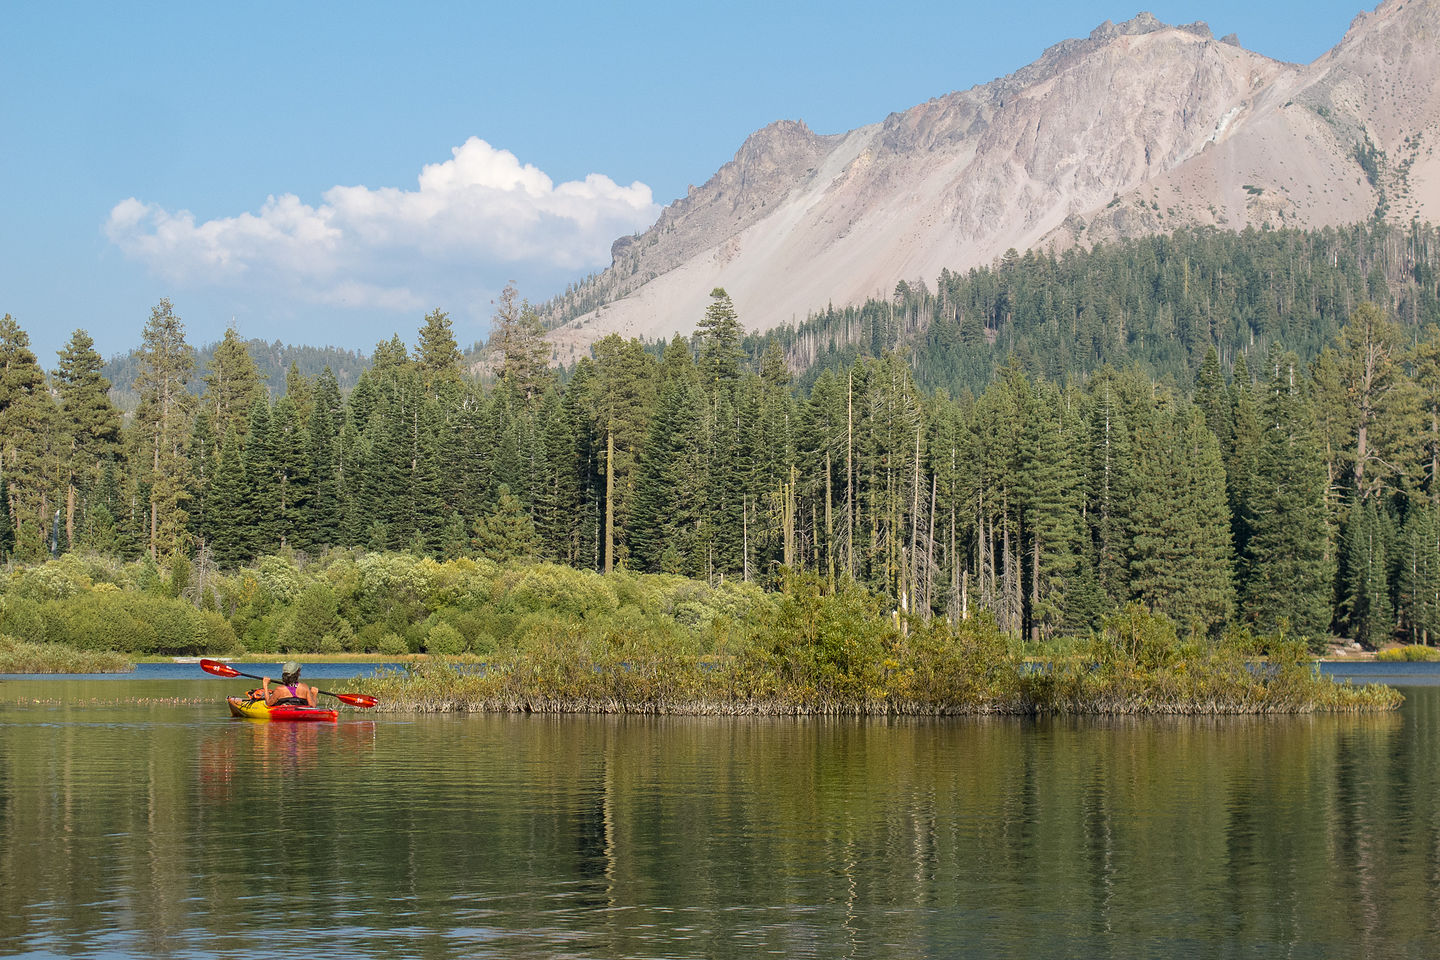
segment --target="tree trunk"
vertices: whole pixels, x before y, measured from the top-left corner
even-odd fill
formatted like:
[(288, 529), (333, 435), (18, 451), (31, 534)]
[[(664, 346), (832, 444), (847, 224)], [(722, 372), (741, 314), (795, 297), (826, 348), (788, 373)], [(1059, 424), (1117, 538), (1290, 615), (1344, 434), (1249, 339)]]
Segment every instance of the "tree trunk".
[(613, 573), (614, 559), (614, 512), (613, 508), (614, 488), (614, 451), (613, 426), (607, 426), (606, 491), (604, 559), (604, 574)]
[(827, 444), (826, 457), (825, 514), (826, 536), (826, 558), (829, 581), (833, 585), (835, 579), (834, 534), (831, 505), (832, 500), (831, 477), (831, 454)]
[(853, 370), (848, 376), (847, 387), (847, 518), (846, 563), (847, 575), (853, 579), (855, 573), (853, 554), (855, 511), (853, 479)]

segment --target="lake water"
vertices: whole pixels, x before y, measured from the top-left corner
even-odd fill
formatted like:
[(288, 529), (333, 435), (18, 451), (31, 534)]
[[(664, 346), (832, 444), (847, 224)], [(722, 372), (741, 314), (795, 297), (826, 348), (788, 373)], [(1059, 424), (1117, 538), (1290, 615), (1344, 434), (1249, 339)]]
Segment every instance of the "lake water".
[[(1009, 719), (883, 722), (699, 718), (407, 717), (347, 710), (338, 724), (270, 724), (228, 719), (220, 696), (247, 685), (152, 667), (132, 679), (0, 679), (0, 957), (202, 957), (277, 952), (335, 957), (1270, 957), (1436, 957), (1440, 950), (1440, 668), (1408, 666), (1387, 672), (1408, 694), (1400, 713), (1375, 717), (1337, 717), (1033, 721)], [(344, 691), (345, 666), (319, 685)]]

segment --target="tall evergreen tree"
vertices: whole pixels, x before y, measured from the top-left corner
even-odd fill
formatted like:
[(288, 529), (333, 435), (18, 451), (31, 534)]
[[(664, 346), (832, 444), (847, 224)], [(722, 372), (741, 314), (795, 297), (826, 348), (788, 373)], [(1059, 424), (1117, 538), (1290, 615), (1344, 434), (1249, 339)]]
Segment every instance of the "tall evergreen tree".
[(1375, 497), (1368, 497), (1353, 503), (1346, 534), (1346, 612), (1350, 635), (1360, 643), (1377, 648), (1392, 639), (1396, 627), (1389, 583), (1389, 546), (1395, 535), (1388, 514)]
[(250, 408), (244, 445), (244, 495), (245, 539), (252, 554), (274, 552), (280, 546), (281, 524), (280, 498), (276, 452), (271, 430), (271, 412), (268, 400), (261, 397), (254, 400)]
[(248, 486), (245, 470), (245, 462), (236, 432), (231, 428), (224, 437), (207, 496), (206, 523), (204, 530), (210, 552), (216, 562), (225, 568), (253, 559), (255, 552), (252, 542), (249, 510), (246, 498)]
[(203, 378), (205, 389), (201, 402), (208, 414), (214, 435), (222, 439), (229, 430), (234, 429), (243, 441), (248, 424), (249, 412), (256, 400), (267, 396), (262, 376), (245, 343), (233, 328), (228, 328), (221, 342), (216, 346)]
[(419, 332), (416, 360), (426, 384), (433, 390), (439, 383), (459, 381), (461, 354), (453, 334), (453, 324), (448, 314), (437, 307), (426, 316)]
[(312, 504), (313, 543), (320, 547), (341, 544), (341, 524), (344, 513), (337, 461), (337, 448), (339, 441), (339, 429), (344, 417), (344, 408), (337, 382), (328, 365), (317, 379), (307, 433), (309, 470), (314, 486)]
[(287, 395), (276, 402), (271, 419), (269, 442), (274, 473), (274, 490), (276, 497), (273, 507), (280, 547), (306, 549), (314, 542), (313, 516), (312, 512), (314, 483), (309, 456), (309, 439), (293, 400)]
[(8, 509), (12, 517), (16, 554), (25, 559), (38, 557), (51, 530), (59, 478), (46, 472), (47, 454), (56, 420), (54, 405), (46, 389), (45, 378), (29, 345), (28, 336), (7, 313), (0, 321), (0, 472), (8, 481)]
[(724, 289), (717, 287), (710, 294), (711, 301), (696, 328), (695, 336), (697, 343), (704, 388), (713, 397), (722, 387), (733, 391), (741, 371), (743, 329), (731, 299)]
[(639, 465), (628, 540), (633, 566), (643, 570), (705, 575), (710, 557), (704, 547), (702, 524), (708, 499), (706, 485), (711, 464), (706, 462), (703, 443), (703, 409), (687, 347), (677, 338), (666, 347), (660, 365), (660, 386), (644, 454)]
[(1250, 556), (1248, 544), (1253, 531), (1253, 512), (1252, 497), (1263, 429), (1254, 385), (1246, 356), (1242, 353), (1235, 361), (1232, 389), (1232, 441), (1225, 465), (1233, 541), (1237, 555), (1244, 559)]
[(59, 428), (56, 434), (68, 445), (64, 476), (65, 521), (67, 541), (75, 542), (77, 513), (82, 524), (89, 512), (90, 498), (99, 485), (106, 465), (117, 461), (122, 452), (121, 415), (109, 398), (111, 384), (101, 373), (103, 362), (86, 330), (76, 330), (67, 344), (58, 354), (59, 364), (52, 376), (59, 402)]
[(1433, 644), (1440, 635), (1440, 515), (1428, 500), (1420, 500), (1412, 503), (1406, 516), (1398, 551), (1398, 578), (1397, 589), (1402, 625), (1415, 643)]
[(1071, 603), (1069, 592), (1074, 587), (1084, 554), (1083, 508), (1085, 495), (1083, 477), (1077, 458), (1083, 447), (1083, 424), (1057, 388), (1046, 383), (1039, 386), (1034, 417), (1026, 424), (1023, 481), (1028, 531), (1030, 539), (1031, 619), (1036, 633), (1049, 636), (1066, 626), (1066, 612)]
[(473, 537), (473, 546), (481, 555), (500, 563), (533, 559), (538, 552), (538, 540), (533, 522), (517, 497), (512, 494), (507, 484), (499, 486), (497, 503), (475, 522)]
[(517, 302), (518, 292), (512, 285), (507, 285), (502, 291), (493, 320), (494, 329), (489, 344), (492, 350), (497, 350), (501, 356), (500, 376), (518, 395), (527, 399), (543, 393), (547, 377), (546, 365), (549, 353), (538, 314), (528, 302)]
[(1225, 383), (1216, 349), (1212, 344), (1207, 351), (1195, 379), (1194, 404), (1202, 413), (1209, 428), (1220, 443), (1222, 454), (1228, 455), (1232, 446), (1233, 414), (1228, 390)]
[(141, 367), (134, 385), (141, 398), (135, 416), (134, 462), (138, 481), (148, 490), (147, 547), (152, 559), (184, 548), (188, 516), (185, 510), (191, 479), (187, 450), (196, 400), (187, 388), (194, 366), (194, 351), (184, 339), (184, 327), (168, 299), (162, 299), (153, 309), (142, 334)]
[(1286, 353), (1270, 364), (1270, 377), (1263, 403), (1264, 432), (1260, 444), (1251, 499), (1252, 534), (1247, 542), (1244, 618), (1265, 633), (1277, 629), (1284, 620), (1296, 634), (1310, 637), (1318, 646), (1328, 634), (1330, 587), (1334, 574), (1333, 551), (1329, 548), (1325, 503), (1327, 481), (1321, 449), (1316, 441), (1312, 417), (1298, 377), (1296, 356)]

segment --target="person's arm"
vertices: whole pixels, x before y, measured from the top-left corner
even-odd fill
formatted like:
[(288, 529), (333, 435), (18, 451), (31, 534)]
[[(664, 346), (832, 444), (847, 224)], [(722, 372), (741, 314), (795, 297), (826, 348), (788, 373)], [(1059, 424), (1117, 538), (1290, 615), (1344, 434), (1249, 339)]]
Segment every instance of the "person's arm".
[(318, 690), (312, 685), (307, 685), (307, 700), (309, 705), (313, 707), (317, 705), (318, 695)]
[(269, 685), (271, 681), (269, 677), (262, 677), (262, 690), (264, 694), (264, 698), (267, 705), (273, 705), (275, 697), (274, 691), (271, 690)]

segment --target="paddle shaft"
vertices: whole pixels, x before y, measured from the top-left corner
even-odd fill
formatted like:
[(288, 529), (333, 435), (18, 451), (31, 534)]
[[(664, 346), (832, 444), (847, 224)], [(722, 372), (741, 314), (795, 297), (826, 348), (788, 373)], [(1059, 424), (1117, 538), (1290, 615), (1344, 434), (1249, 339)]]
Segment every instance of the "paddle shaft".
[[(230, 677), (242, 677), (263, 682), (271, 678), (245, 673), (218, 661), (201, 659), (201, 668), (215, 675)], [(340, 694), (315, 688), (317, 693), (335, 698), (346, 704), (363, 707), (373, 707), (377, 702), (374, 697), (363, 694)]]

